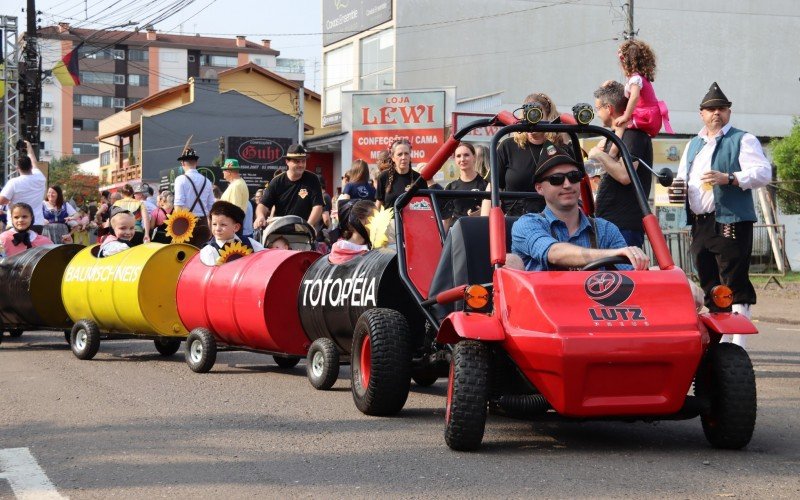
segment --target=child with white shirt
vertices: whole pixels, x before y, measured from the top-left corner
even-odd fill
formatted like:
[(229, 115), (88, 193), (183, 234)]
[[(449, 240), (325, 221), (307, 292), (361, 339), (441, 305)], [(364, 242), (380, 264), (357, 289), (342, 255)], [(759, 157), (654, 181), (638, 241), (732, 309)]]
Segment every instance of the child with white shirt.
[[(251, 238), (240, 239), (237, 234), (241, 229), (246, 213), (240, 208), (232, 203), (224, 201), (218, 201), (213, 204), (209, 213), (211, 224), (212, 239), (201, 249), (200, 256), (201, 262), (210, 266), (218, 265), (233, 260), (231, 257), (223, 258), (236, 242), (246, 248), (245, 252), (250, 253), (264, 250), (263, 246)], [(239, 257), (244, 256), (240, 252)]]
[(109, 221), (114, 234), (106, 236), (101, 245), (98, 253), (98, 257), (108, 257), (126, 250), (137, 244), (132, 241), (136, 231), (136, 220), (134, 215), (128, 210), (121, 207), (112, 207)]

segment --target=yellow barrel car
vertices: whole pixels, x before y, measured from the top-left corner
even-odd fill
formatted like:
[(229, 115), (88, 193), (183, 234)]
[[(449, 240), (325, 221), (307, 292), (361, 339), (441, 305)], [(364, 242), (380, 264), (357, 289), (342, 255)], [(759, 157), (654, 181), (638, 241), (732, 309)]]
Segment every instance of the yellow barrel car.
[(71, 332), (70, 342), (74, 355), (80, 359), (92, 359), (98, 350), (101, 338), (134, 338), (153, 339), (159, 353), (166, 356), (172, 355), (179, 349), (181, 340), (186, 338), (187, 332), (178, 317), (176, 303), (176, 285), (183, 267), (198, 250), (191, 245), (147, 243), (108, 257), (96, 258), (99, 246), (88, 247), (76, 255), (65, 270), (62, 282), (62, 294), (66, 311), (75, 323)]

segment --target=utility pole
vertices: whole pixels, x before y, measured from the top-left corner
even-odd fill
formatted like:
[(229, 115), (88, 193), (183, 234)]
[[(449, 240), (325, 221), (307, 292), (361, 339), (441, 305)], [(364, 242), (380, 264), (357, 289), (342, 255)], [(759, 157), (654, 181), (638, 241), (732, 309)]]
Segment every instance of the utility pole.
[(39, 121), (41, 102), (42, 81), (41, 74), (41, 59), (38, 53), (35, 0), (27, 0), (26, 14), (27, 18), (27, 25), (24, 50), (20, 68), (19, 78), (21, 99), (20, 106), (20, 137), (27, 140), (38, 150), (40, 140)]
[(634, 0), (628, 0), (626, 5), (627, 15), (627, 29), (624, 35), (625, 40), (634, 39), (637, 33), (634, 27)]

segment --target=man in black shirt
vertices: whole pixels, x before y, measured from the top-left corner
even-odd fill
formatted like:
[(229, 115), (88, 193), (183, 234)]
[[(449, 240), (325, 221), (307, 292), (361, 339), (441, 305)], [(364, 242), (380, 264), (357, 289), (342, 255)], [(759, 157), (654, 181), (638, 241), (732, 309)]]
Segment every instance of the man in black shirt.
[(315, 174), (306, 171), (306, 151), (302, 145), (295, 144), (290, 146), (286, 155), (287, 171), (283, 174), (276, 176), (269, 184), (257, 208), (254, 228), (264, 228), (270, 218), (287, 215), (296, 215), (306, 220), (313, 228), (320, 222), (323, 209), (323, 198), (319, 179)]
[[(606, 173), (601, 179), (595, 201), (595, 215), (610, 221), (618, 226), (628, 245), (642, 247), (644, 242), (644, 232), (642, 224), (643, 213), (639, 207), (633, 186), (622, 160), (608, 155), (610, 144), (596, 146), (589, 153), (589, 157), (599, 162)], [(594, 92), (597, 115), (605, 127), (610, 127), (615, 119), (623, 114), (627, 105), (627, 99), (624, 95), (624, 86), (618, 82), (613, 81), (605, 83)], [(641, 159), (652, 167), (653, 152), (651, 139), (647, 133), (634, 129), (625, 129), (622, 140), (631, 155)], [(650, 171), (643, 167), (639, 168), (635, 163), (636, 172), (645, 193), (650, 193), (652, 178)]]

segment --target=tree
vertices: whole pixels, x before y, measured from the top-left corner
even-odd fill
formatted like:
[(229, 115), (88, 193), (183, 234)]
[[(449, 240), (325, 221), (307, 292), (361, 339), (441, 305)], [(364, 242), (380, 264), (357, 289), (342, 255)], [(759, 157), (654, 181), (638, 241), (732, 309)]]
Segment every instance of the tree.
[(794, 117), (793, 126), (790, 134), (786, 137), (772, 140), (770, 144), (772, 151), (773, 161), (777, 168), (778, 180), (781, 184), (778, 190), (778, 200), (783, 212), (789, 214), (800, 214), (800, 117)]
[(73, 156), (62, 156), (64, 157), (53, 159), (50, 163), (48, 177), (48, 186), (58, 185), (62, 188), (65, 200), (74, 199), (78, 205), (84, 205), (91, 201), (97, 201), (99, 198), (99, 179), (97, 176), (85, 174), (79, 171), (79, 165), (77, 159)]

